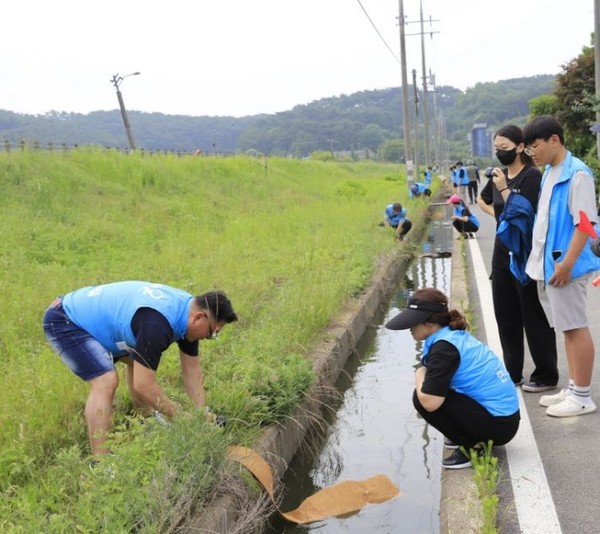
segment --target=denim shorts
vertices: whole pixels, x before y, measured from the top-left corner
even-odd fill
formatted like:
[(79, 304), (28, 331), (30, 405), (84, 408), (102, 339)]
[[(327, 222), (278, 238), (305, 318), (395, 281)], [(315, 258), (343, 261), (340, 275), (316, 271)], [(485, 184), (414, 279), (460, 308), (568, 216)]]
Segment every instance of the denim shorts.
[(61, 299), (57, 298), (46, 310), (43, 321), (44, 332), (50, 344), (70, 370), (83, 380), (88, 381), (115, 369), (112, 355), (94, 338), (90, 334), (73, 323), (64, 311)]

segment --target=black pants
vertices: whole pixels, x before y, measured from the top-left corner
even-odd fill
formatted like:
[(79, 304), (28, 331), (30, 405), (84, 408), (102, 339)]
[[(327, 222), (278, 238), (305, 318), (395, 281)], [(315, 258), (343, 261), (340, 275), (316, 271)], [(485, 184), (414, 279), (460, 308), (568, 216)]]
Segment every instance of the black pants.
[(469, 181), (468, 186), (468, 191), (469, 199), (471, 203), (475, 203), (477, 199), (478, 189), (478, 183), (475, 179), (475, 181)]
[(472, 398), (457, 392), (449, 390), (444, 402), (441, 407), (431, 413), (425, 410), (419, 401), (415, 390), (413, 394), (413, 403), (418, 413), (431, 425), (438, 430), (447, 438), (455, 443), (468, 449), (479, 443), (486, 443), (492, 439), (494, 446), (501, 446), (509, 442), (515, 435), (519, 427), (520, 411), (505, 417), (494, 416)]
[(453, 225), (461, 234), (468, 233), (474, 233), (478, 231), (479, 227), (471, 221), (454, 220)]
[[(412, 227), (412, 223), (409, 219), (405, 219), (401, 226), (400, 237), (404, 237)], [(393, 228), (397, 229), (397, 225)]]
[(529, 348), (535, 368), (530, 377), (531, 381), (553, 386), (558, 383), (557, 353), (555, 331), (549, 324), (539, 300), (536, 283), (532, 281), (523, 287), (508, 269), (494, 267), (491, 275), (493, 303), (505, 364), (514, 383), (519, 382), (523, 378), (524, 354), (524, 331), (526, 336)]

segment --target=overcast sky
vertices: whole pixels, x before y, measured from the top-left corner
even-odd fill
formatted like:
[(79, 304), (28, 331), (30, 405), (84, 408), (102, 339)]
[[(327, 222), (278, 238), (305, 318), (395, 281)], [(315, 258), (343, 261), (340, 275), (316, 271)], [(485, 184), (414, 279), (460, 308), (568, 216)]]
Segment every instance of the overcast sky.
[[(397, 0), (94, 0), (9, 0), (2, 5), (0, 40), (0, 109), (29, 114), (45, 113), (50, 110), (85, 113), (92, 111), (119, 109), (111, 77), (138, 71), (142, 74), (126, 78), (120, 85), (127, 109), (170, 114), (242, 116), (282, 111), (326, 97), (402, 85)], [(594, 0), (422, 0), (426, 31), (425, 46), (426, 70), (434, 73), (437, 85), (450, 85), (464, 90), (481, 82), (560, 72), (562, 65), (577, 56), (590, 41), (594, 25)], [(422, 77), (421, 40), (419, 33), (420, 0), (404, 0), (408, 80), (412, 84), (412, 68)]]

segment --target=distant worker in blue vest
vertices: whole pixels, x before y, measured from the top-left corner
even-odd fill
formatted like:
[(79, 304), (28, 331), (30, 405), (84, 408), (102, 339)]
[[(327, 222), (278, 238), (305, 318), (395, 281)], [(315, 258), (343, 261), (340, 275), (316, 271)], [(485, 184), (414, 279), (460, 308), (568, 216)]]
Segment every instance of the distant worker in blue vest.
[(412, 199), (417, 198), (423, 195), (427, 197), (431, 196), (431, 191), (430, 187), (426, 184), (422, 183), (412, 183), (409, 188), (409, 197)]
[(471, 159), (467, 163), (466, 167), (468, 178), (468, 187), (469, 204), (473, 204), (477, 201), (478, 191), (480, 181), (479, 169)]
[(194, 296), (182, 290), (164, 285), (141, 281), (125, 281), (81, 288), (56, 299), (46, 310), (43, 322), (44, 332), (50, 344), (70, 370), (91, 386), (85, 407), (85, 414), (92, 455), (99, 456), (107, 454), (106, 438), (112, 424), (113, 402), (119, 379), (115, 366), (118, 361), (126, 364), (127, 384), (135, 407), (145, 414), (155, 413), (171, 418), (183, 409), (167, 396), (156, 380), (156, 373), (163, 353), (174, 341), (178, 345), (183, 384), (187, 394), (194, 406), (206, 409), (204, 378), (198, 351), (199, 339), (214, 339), (226, 324), (236, 321), (237, 317), (227, 296), (221, 292), (210, 292)]
[(387, 206), (384, 213), (384, 221), (379, 225), (382, 226), (394, 228), (396, 238), (402, 241), (412, 227), (412, 222), (407, 217), (407, 210), (399, 203), (394, 203)]
[(468, 324), (464, 316), (456, 309), (449, 309), (447, 296), (437, 289), (428, 288), (415, 291), (409, 299), (406, 308), (384, 326), (391, 330), (409, 330), (415, 341), (422, 342), (421, 367), (416, 369), (413, 403), (418, 413), (431, 425), (445, 436), (444, 446), (455, 451), (441, 462), (446, 469), (459, 469), (471, 466), (471, 459), (462, 452), (460, 448), (480, 450), (482, 445), (492, 441), (494, 446), (501, 446), (512, 440), (518, 430), (520, 419), (519, 403), (515, 387), (501, 359), (486, 345), (467, 332)]
[(428, 166), (425, 170), (423, 174), (424, 174), (424, 182), (426, 185), (430, 185), (432, 181), (433, 175), (433, 171), (432, 166)]
[(478, 232), (480, 224), (478, 219), (463, 202), (459, 195), (453, 194), (446, 202), (446, 204), (452, 204), (454, 208), (453, 214), (451, 218), (452, 223), (455, 228), (460, 234), (459, 238), (474, 238), (474, 233)]
[(461, 197), (466, 198), (469, 181), (468, 171), (466, 167), (462, 161), (458, 161), (455, 165), (456, 173), (456, 180), (458, 184), (458, 193)]
[(458, 169), (455, 165), (451, 165), (449, 168), (450, 174), (450, 178), (452, 182), (453, 188), (454, 193), (457, 194), (459, 193), (459, 184), (458, 173)]
[(546, 414), (555, 417), (567, 417), (593, 413), (597, 408), (591, 397), (591, 388), (595, 351), (587, 315), (587, 286), (594, 272), (600, 268), (600, 262), (591, 249), (587, 233), (579, 227), (582, 221), (582, 211), (592, 223), (597, 224), (597, 212), (594, 175), (588, 166), (565, 148), (563, 128), (555, 118), (549, 115), (541, 115), (532, 119), (523, 129), (525, 151), (537, 166), (545, 166), (533, 229), (532, 248), (525, 269), (528, 276), (537, 282), (539, 296), (549, 321), (557, 332), (563, 332), (569, 377), (568, 385), (557, 394), (541, 396), (539, 403), (547, 408)]

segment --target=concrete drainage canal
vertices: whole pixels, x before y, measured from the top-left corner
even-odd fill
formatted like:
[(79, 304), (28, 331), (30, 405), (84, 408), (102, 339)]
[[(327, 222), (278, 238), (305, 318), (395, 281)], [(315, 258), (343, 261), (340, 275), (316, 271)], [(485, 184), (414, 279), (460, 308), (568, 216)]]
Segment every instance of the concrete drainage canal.
[(316, 523), (301, 525), (287, 523), (278, 516), (274, 516), (265, 532), (272, 534), (298, 534), (311, 531), (322, 533), (419, 532), (431, 534), (439, 533), (439, 515), (441, 491), (441, 466), (443, 437), (420, 418), (413, 407), (414, 371), (420, 360), (421, 343), (415, 342), (408, 331), (390, 332), (382, 326), (404, 306), (410, 293), (419, 287), (435, 287), (448, 294), (451, 286), (451, 270), (452, 228), (448, 223), (444, 208), (440, 207), (434, 214), (427, 238), (423, 245), (423, 255), (413, 261), (389, 307), (381, 312), (377, 325), (366, 332), (355, 354), (350, 356), (338, 382), (339, 401), (330, 413), (325, 430), (313, 431), (290, 464), (283, 481), (284, 494), (280, 510), (294, 510), (302, 501), (319, 490), (344, 480), (361, 480), (380, 473), (388, 476), (402, 491), (403, 495), (381, 504), (369, 505), (351, 516), (330, 518)]

